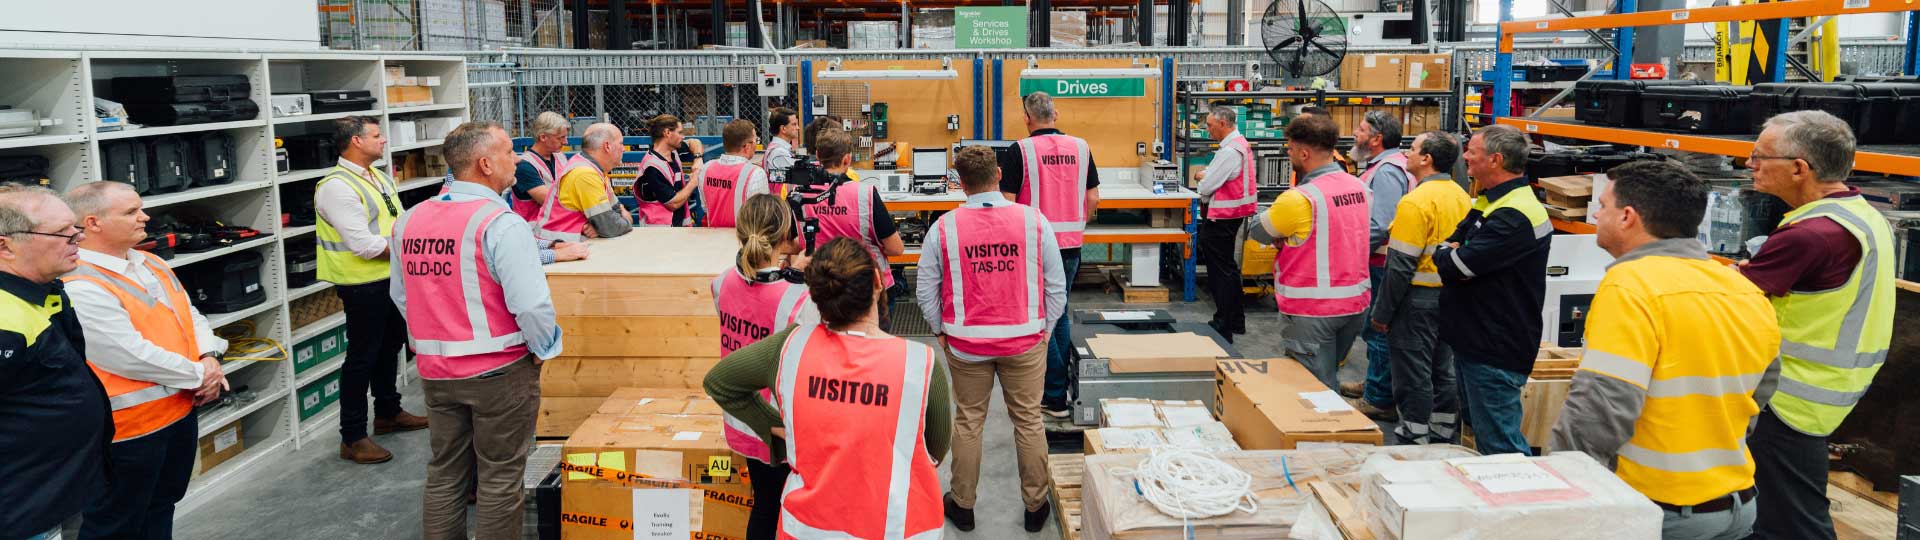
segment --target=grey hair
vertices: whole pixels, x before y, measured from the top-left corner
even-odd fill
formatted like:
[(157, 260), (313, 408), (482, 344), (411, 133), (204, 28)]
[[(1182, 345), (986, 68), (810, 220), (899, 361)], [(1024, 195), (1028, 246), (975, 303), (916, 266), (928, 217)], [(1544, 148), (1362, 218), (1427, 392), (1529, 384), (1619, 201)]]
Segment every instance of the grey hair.
[(1214, 105), (1209, 108), (1209, 114), (1212, 118), (1217, 119), (1229, 124), (1236, 124), (1238, 120), (1238, 116), (1235, 110), (1224, 105)]
[(621, 134), (619, 128), (613, 124), (604, 122), (590, 125), (584, 132), (582, 138), (582, 151), (596, 150), (608, 142), (621, 143)]
[(44, 187), (9, 183), (0, 185), (0, 232), (15, 234), (34, 230), (38, 224), (34, 222), (30, 213), (36, 201), (42, 201), (48, 198), (59, 201), (57, 193)]
[(1037, 121), (1048, 122), (1055, 120), (1057, 113), (1050, 95), (1045, 92), (1033, 92), (1023, 97), (1022, 101), (1024, 110), (1027, 116)]
[(131, 184), (115, 181), (96, 181), (83, 184), (70, 189), (61, 199), (70, 207), (78, 218), (84, 218), (88, 216), (97, 216), (107, 210), (109, 204), (108, 195), (116, 191), (135, 192)]
[(451, 131), (442, 143), (442, 152), (450, 170), (456, 173), (469, 170), (486, 152), (495, 141), (493, 134), (494, 129), (503, 129), (500, 124), (493, 122), (468, 122)]
[(563, 135), (572, 128), (567, 119), (559, 113), (551, 111), (545, 111), (537, 115), (532, 124), (532, 137), (561, 131)]
[(1382, 146), (1387, 149), (1399, 148), (1402, 138), (1402, 126), (1400, 120), (1382, 111), (1370, 111), (1364, 115), (1363, 120), (1374, 132), (1382, 136)]
[(1506, 125), (1493, 125), (1477, 131), (1476, 135), (1481, 137), (1487, 152), (1503, 156), (1503, 169), (1508, 172), (1524, 174), (1530, 150), (1528, 139), (1519, 129)]
[(1827, 183), (1840, 182), (1850, 175), (1853, 165), (1856, 146), (1856, 139), (1849, 125), (1843, 120), (1827, 112), (1816, 110), (1806, 110), (1784, 113), (1771, 117), (1764, 124), (1764, 130), (1779, 129), (1780, 150), (1784, 155), (1806, 161), (1819, 182)]

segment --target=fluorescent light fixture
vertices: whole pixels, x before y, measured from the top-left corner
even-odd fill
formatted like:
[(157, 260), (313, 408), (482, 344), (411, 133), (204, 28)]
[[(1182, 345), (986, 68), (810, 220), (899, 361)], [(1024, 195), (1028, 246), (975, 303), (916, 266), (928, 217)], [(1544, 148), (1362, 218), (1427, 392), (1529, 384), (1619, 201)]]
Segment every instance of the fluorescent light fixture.
[(1160, 69), (1148, 68), (1105, 68), (1059, 69), (1030, 68), (1021, 71), (1020, 78), (1025, 79), (1084, 78), (1159, 78), (1161, 74)]
[(821, 80), (953, 80), (958, 78), (958, 72), (953, 70), (831, 70), (818, 72), (817, 78)]

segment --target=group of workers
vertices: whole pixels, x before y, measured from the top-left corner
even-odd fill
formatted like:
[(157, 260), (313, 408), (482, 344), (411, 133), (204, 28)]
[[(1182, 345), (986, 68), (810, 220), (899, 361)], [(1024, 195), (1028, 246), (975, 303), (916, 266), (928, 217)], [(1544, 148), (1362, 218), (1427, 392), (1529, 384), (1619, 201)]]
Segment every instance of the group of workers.
[[(1037, 92), (1022, 99), (1030, 135), (1003, 155), (984, 147), (961, 148), (951, 160), (967, 200), (931, 225), (919, 258), (915, 303), (939, 342), (933, 347), (887, 334), (891, 258), (905, 251), (877, 189), (851, 176), (853, 138), (830, 116), (805, 127), (791, 109), (773, 110), (764, 158), (755, 125), (742, 119), (723, 127), (724, 155), (710, 162), (682, 155), (682, 123), (668, 115), (652, 119), (632, 214), (616, 199), (609, 174), (626, 152), (618, 126), (593, 124), (566, 160), (567, 121), (553, 112), (536, 118), (531, 150), (518, 156), (500, 125), (475, 121), (454, 129), (441, 145), (452, 177), (440, 193), (403, 212), (394, 181), (373, 163), (385, 147), (378, 120), (354, 116), (333, 123), (340, 163), (315, 185), (319, 272), (345, 304), (349, 348), (342, 372), (341, 458), (368, 465), (393, 459), (367, 432), (369, 392), (374, 436), (432, 427), (422, 527), (426, 538), (466, 538), (471, 496), (478, 538), (518, 538), (523, 505), (521, 483), (539, 401), (539, 366), (563, 345), (541, 264), (587, 257), (582, 239), (624, 235), (636, 225), (733, 227), (741, 250), (712, 281), (724, 359), (706, 376), (705, 389), (726, 413), (726, 441), (747, 460), (755, 498), (747, 538), (906, 538), (974, 528), (984, 415), (997, 382), (1012, 420), (1027, 531), (1040, 531), (1050, 514), (1043, 417), (1067, 411), (1067, 291), (1087, 226), (1099, 204), (1097, 172), (1087, 141), (1060, 132), (1051, 97)], [(1892, 330), (1891, 230), (1846, 184), (1855, 142), (1847, 124), (1823, 112), (1791, 112), (1769, 119), (1748, 160), (1757, 188), (1795, 207), (1753, 258), (1734, 267), (1713, 262), (1695, 238), (1708, 186), (1673, 163), (1637, 163), (1613, 169), (1596, 214), (1599, 245), (1615, 257), (1592, 302), (1584, 357), (1546, 450), (1587, 452), (1664, 509), (1666, 538), (1833, 538), (1825, 496), (1826, 442), (1884, 362)], [(1284, 351), (1370, 416), (1393, 419), (1395, 440), (1418, 444), (1455, 441), (1469, 426), (1481, 454), (1534, 452), (1520, 432), (1520, 394), (1537, 355), (1551, 225), (1525, 174), (1529, 138), (1509, 126), (1482, 127), (1464, 144), (1446, 132), (1418, 133), (1404, 152), (1399, 121), (1375, 112), (1353, 130), (1355, 177), (1338, 160), (1339, 129), (1325, 112), (1296, 115), (1284, 132), (1295, 185), (1260, 212), (1252, 152), (1230, 107), (1211, 107), (1206, 124), (1221, 148), (1195, 179), (1205, 204), (1199, 240), (1217, 310), (1210, 325), (1225, 337), (1247, 332), (1233, 245), (1240, 236), (1279, 247), (1273, 274)], [(228, 385), (220, 364), (225, 348), (164, 260), (133, 248), (147, 236), (140, 198), (127, 183), (90, 182), (59, 196), (41, 187), (0, 187), (0, 360), (11, 375), (0, 382), (1, 530), (31, 538), (170, 538), (174, 505), (185, 495), (199, 431), (193, 407), (219, 398)], [(394, 385), (402, 344), (415, 354), (428, 408), (425, 418), (402, 411)], [(826, 186), (777, 186), (803, 149), (833, 181)], [(1370, 360), (1365, 380), (1342, 384), (1336, 375), (1354, 341), (1364, 337)], [(797, 213), (777, 191), (834, 190)], [(953, 455), (950, 487), (943, 495), (935, 464)], [(1475, 195), (1448, 175), (1463, 161)], [(704, 201), (705, 216), (688, 216), (689, 201)]]

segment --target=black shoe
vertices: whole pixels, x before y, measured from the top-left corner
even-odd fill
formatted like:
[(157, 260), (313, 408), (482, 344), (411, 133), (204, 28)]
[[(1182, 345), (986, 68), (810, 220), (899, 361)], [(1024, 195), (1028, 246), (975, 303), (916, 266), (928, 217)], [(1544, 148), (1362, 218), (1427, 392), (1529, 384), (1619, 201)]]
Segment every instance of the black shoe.
[(1042, 506), (1035, 510), (1026, 511), (1024, 526), (1026, 531), (1030, 533), (1036, 533), (1041, 531), (1051, 514), (1049, 502), (1043, 502)]
[(1216, 321), (1209, 321), (1207, 325), (1230, 344), (1234, 342), (1234, 334), (1223, 324)]
[(971, 531), (975, 528), (975, 522), (973, 510), (960, 507), (953, 499), (950, 493), (943, 496), (945, 517), (959, 530), (964, 532)]

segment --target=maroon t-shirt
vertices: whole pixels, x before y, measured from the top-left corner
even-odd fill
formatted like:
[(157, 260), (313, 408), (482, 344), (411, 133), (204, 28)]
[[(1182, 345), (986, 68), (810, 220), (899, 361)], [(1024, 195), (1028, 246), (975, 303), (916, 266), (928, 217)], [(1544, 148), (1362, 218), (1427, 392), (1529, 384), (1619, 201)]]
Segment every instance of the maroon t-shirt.
[[(1769, 296), (1785, 296), (1790, 291), (1818, 291), (1836, 288), (1845, 284), (1860, 261), (1862, 254), (1859, 242), (1849, 231), (1831, 219), (1815, 218), (1800, 221), (1780, 227), (1765, 241), (1761, 250), (1739, 271)], [(1841, 198), (1859, 196), (1861, 192), (1853, 187), (1845, 191), (1831, 194), (1824, 198)]]

